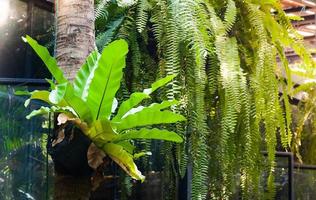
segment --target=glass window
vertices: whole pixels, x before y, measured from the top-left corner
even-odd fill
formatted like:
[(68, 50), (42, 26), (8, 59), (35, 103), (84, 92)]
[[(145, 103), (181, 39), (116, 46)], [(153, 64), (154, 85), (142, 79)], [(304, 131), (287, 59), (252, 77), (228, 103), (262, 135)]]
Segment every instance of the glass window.
[(27, 97), (14, 95), (15, 91), (36, 90), (44, 89), (43, 87), (39, 87), (4, 85), (0, 85), (0, 164), (0, 200), (6, 200), (15, 199), (19, 200), (30, 199), (46, 199), (46, 195), (50, 193), (52, 188), (50, 180), (54, 180), (47, 177), (52, 174), (47, 172), (53, 171), (52, 166), (47, 164), (48, 163), (45, 142), (47, 139), (48, 128), (49, 126), (47, 117), (35, 117), (28, 121), (25, 117), (30, 113), (32, 109), (36, 109), (43, 105), (42, 102), (32, 101), (27, 109), (23, 105), (26, 98)]
[(43, 2), (39, 5), (52, 5), (43, 1), (29, 0), (31, 1), (11, 0), (0, 0), (0, 36), (1, 40), (0, 45), (0, 78), (49, 78), (50, 75), (46, 69), (30, 47), (29, 47), (22, 41), (21, 37), (27, 34), (37, 40), (43, 45), (47, 46), (52, 53), (53, 47), (53, 39), (54, 15), (49, 9), (42, 7), (44, 6), (39, 7), (38, 2)]

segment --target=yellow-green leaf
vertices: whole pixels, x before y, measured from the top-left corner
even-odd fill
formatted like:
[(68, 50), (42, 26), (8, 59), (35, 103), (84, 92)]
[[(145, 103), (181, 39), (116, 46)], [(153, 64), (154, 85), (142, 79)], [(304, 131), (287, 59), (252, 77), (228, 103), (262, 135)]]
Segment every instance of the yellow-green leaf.
[(128, 174), (133, 178), (137, 180), (141, 180), (143, 182), (145, 178), (142, 174), (138, 169), (135, 163), (134, 164), (133, 156), (126, 151), (125, 151), (123, 147), (117, 144), (109, 143), (108, 143), (103, 146), (103, 151), (115, 162)]

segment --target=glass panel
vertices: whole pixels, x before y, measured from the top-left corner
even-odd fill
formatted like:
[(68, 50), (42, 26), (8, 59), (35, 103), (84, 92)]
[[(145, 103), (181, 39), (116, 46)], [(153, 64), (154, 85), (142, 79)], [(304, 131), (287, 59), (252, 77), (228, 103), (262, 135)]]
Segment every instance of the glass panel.
[(294, 185), (295, 199), (298, 200), (311, 200), (315, 199), (316, 195), (316, 189), (315, 191), (316, 185), (316, 168), (312, 169), (313, 168), (307, 169), (302, 168), (300, 169), (295, 169), (294, 172)]
[[(32, 10), (31, 31), (30, 35), (35, 39), (41, 44), (47, 47), (52, 55), (54, 47), (54, 14), (48, 11), (38, 7), (34, 6)], [(29, 78), (44, 78), (42, 77), (49, 78), (49, 73), (43, 63), (37, 55), (28, 47), (28, 53), (26, 70), (24, 76)]]
[(53, 172), (52, 168), (48, 169), (51, 165), (47, 165), (48, 161), (46, 152), (45, 141), (47, 137), (48, 127), (47, 118), (43, 117), (36, 117), (28, 121), (25, 117), (32, 109), (42, 106), (39, 102), (33, 101), (27, 109), (23, 106), (25, 98), (20, 96), (15, 96), (14, 93), (17, 90), (31, 90), (40, 88), (5, 86), (1, 85), (0, 88), (0, 151), (0, 199), (4, 200), (19, 199), (17, 200), (32, 199), (46, 199), (46, 196), (52, 188), (50, 180), (53, 178), (48, 179), (48, 172)]
[(11, 0), (1, 0), (0, 6), (0, 13), (2, 13), (0, 16), (0, 36), (1, 40), (0, 45), (0, 77), (15, 77), (19, 78), (23, 77), (24, 71), (24, 62), (26, 46), (21, 40), (21, 36), (23, 36), (26, 34), (27, 26), (27, 3), (21, 1)]
[(275, 177), (276, 195), (276, 199), (281, 200), (288, 200), (289, 198), (289, 178), (290, 180), (289, 173), (289, 157), (285, 156), (287, 157), (276, 156), (277, 166), (275, 170)]

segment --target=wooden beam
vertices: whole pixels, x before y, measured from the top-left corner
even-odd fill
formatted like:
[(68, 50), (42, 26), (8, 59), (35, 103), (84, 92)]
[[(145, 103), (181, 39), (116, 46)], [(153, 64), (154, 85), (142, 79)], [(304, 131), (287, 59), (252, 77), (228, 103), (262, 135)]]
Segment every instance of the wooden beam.
[(292, 23), (295, 28), (301, 27), (302, 26), (316, 24), (316, 20), (315, 15), (311, 15), (307, 16), (303, 16), (304, 20), (300, 21), (293, 21)]
[(307, 5), (301, 2), (303, 1), (289, 0), (282, 0), (281, 2), (284, 4), (289, 5), (295, 7), (303, 7)]
[(316, 8), (316, 3), (312, 2), (314, 1), (308, 0), (281, 0), (281, 2), (284, 8), (291, 7), (311, 7)]

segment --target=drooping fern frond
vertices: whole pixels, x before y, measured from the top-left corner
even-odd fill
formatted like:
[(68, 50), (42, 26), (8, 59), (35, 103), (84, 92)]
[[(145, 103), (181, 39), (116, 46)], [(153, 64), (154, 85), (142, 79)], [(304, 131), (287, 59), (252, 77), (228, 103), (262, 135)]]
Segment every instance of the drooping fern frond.
[(95, 19), (106, 19), (108, 15), (108, 13), (106, 9), (107, 4), (111, 1), (109, 0), (101, 0), (98, 2), (97, 3), (95, 10)]
[(192, 74), (189, 76), (193, 76), (193, 79), (188, 79), (190, 90), (188, 91), (192, 100), (192, 111), (188, 113), (190, 119), (191, 118), (192, 124), (188, 125), (193, 129), (190, 135), (190, 156), (193, 160), (193, 173), (192, 182), (193, 182), (191, 195), (192, 199), (205, 199), (208, 191), (207, 185), (208, 179), (208, 159), (209, 161), (207, 140), (209, 132), (206, 120), (206, 109), (205, 96), (206, 82), (207, 80), (205, 68), (209, 43), (208, 32), (204, 26), (206, 21), (205, 13), (198, 13), (198, 11), (202, 11), (202, 9), (198, 3), (190, 0), (191, 1), (174, 1), (172, 5), (174, 16), (178, 19), (177, 24), (181, 29), (182, 34), (180, 34), (188, 45), (192, 65), (188, 66)]
[(118, 28), (119, 28), (123, 21), (125, 17), (126, 16), (120, 16), (119, 18), (115, 19), (112, 21), (107, 25), (108, 29), (104, 32), (100, 33), (96, 38), (96, 45), (100, 52), (101, 51), (102, 51), (104, 47), (108, 44), (114, 39), (115, 35), (116, 32)]
[(141, 33), (146, 27), (146, 26), (148, 19), (148, 8), (149, 4), (147, 0), (139, 0), (139, 2), (137, 4), (137, 18), (136, 23), (138, 32)]
[(224, 17), (224, 24), (226, 32), (229, 32), (232, 28), (235, 22), (237, 15), (236, 17), (237, 13), (237, 10), (235, 4), (236, 3), (232, 0), (228, 0), (227, 6)]
[[(163, 170), (166, 178), (165, 182), (171, 184), (165, 187), (166, 199), (174, 199), (179, 176), (184, 176), (186, 165), (192, 166), (192, 189), (191, 196), (192, 200), (211, 199), (231, 199), (235, 187), (240, 187), (243, 199), (272, 199), (275, 191), (274, 183), (275, 155), (278, 137), (280, 137), (282, 146), (287, 150), (292, 140), (290, 99), (294, 92), (291, 77), (291, 70), (283, 50), (290, 47), (303, 59), (305, 69), (314, 64), (309, 53), (304, 47), (302, 40), (293, 28), (289, 19), (281, 8), (279, 1), (273, 0), (260, 1), (248, 0), (141, 0), (127, 10), (126, 16), (117, 30), (113, 32), (116, 37), (126, 39), (130, 46), (126, 79), (127, 87), (132, 91), (144, 87), (160, 77), (170, 74), (179, 74), (166, 89), (158, 91), (154, 97), (161, 100), (179, 98), (182, 106), (173, 106), (173, 110), (186, 116), (188, 120), (185, 124), (177, 124), (172, 128), (181, 133), (186, 142), (182, 145), (161, 144), (161, 152), (165, 160)], [(261, 187), (261, 176), (264, 169), (268, 175), (267, 181), (268, 192)], [(267, 159), (262, 155), (261, 151), (267, 151)], [(279, 97), (279, 88), (283, 89), (283, 95)], [(280, 76), (280, 71), (286, 71), (285, 75)]]
[(268, 155), (269, 167), (268, 187), (270, 200), (274, 195), (274, 173), (275, 162), (276, 134), (277, 128), (282, 124), (284, 124), (284, 121), (275, 121), (278, 110), (279, 112), (278, 95), (278, 88), (277, 81), (275, 77), (275, 66), (276, 68), (275, 54), (271, 53), (271, 49), (268, 49), (268, 37), (263, 23), (264, 13), (256, 8), (258, 6), (251, 3), (246, 3), (246, 8), (248, 12), (248, 19), (250, 24), (253, 28), (258, 38), (258, 47), (256, 56), (254, 62), (255, 66), (254, 67), (255, 71), (251, 80), (252, 86), (254, 89), (255, 95), (256, 117), (259, 124), (255, 125), (259, 128), (262, 121), (265, 125), (265, 137)]

